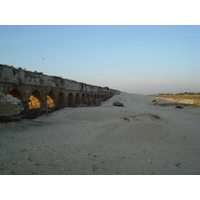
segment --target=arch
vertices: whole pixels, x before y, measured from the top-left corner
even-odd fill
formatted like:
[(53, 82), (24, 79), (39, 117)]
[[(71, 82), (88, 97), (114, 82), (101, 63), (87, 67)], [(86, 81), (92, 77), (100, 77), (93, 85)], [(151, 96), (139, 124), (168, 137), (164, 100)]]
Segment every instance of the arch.
[(65, 97), (63, 92), (60, 92), (58, 98), (59, 105), (60, 107), (64, 107), (65, 101), (64, 102)]
[(81, 99), (81, 103), (85, 104), (86, 102), (85, 98), (85, 94), (82, 94)]
[(87, 94), (86, 99), (85, 101), (87, 105), (90, 105), (90, 98), (89, 94)]
[(80, 104), (80, 97), (78, 93), (77, 92), (75, 100), (75, 104), (78, 105)]
[(42, 99), (40, 93), (36, 90), (34, 91), (33, 91), (29, 98), (29, 102), (28, 103), (29, 109), (36, 109), (41, 107), (42, 103)]
[(97, 102), (96, 101), (97, 97), (95, 93), (93, 100), (94, 105), (96, 105)]
[(55, 96), (53, 92), (51, 90), (47, 96), (46, 96), (47, 98), (46, 103), (47, 101), (47, 106), (48, 108), (52, 108), (55, 107), (56, 103), (55, 105)]
[(93, 94), (91, 94), (90, 97), (90, 104), (92, 105), (94, 102)]
[(108, 94), (105, 95), (105, 100), (108, 100)]
[(73, 94), (71, 92), (68, 97), (68, 106), (72, 106), (73, 104)]
[(100, 99), (100, 94), (97, 94), (96, 99), (96, 104), (99, 105), (100, 105), (101, 100)]
[(23, 101), (23, 97), (21, 93), (22, 92), (20, 92), (16, 89), (14, 89), (8, 93), (7, 96), (11, 96), (17, 98), (22, 101)]

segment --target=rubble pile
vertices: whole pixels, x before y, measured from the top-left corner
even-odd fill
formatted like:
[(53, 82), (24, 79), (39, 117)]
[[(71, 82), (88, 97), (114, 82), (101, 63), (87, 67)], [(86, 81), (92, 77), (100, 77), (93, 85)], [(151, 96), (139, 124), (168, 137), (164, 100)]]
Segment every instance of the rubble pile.
[(15, 117), (18, 115), (23, 111), (22, 101), (16, 98), (11, 96), (7, 96), (0, 92), (0, 121), (8, 121), (18, 119), (19, 121), (19, 117)]

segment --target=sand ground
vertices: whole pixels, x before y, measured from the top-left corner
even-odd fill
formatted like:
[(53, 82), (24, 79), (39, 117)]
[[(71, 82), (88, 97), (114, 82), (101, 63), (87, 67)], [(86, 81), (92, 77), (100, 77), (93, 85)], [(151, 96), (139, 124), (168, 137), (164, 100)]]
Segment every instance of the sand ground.
[[(135, 175), (152, 174), (181, 175), (188, 174), (195, 175), (200, 174), (200, 108), (190, 106), (183, 109), (178, 109), (173, 106), (166, 107), (162, 107), (158, 105), (153, 105), (152, 101), (154, 98), (141, 95), (125, 93), (122, 92), (105, 102), (100, 106), (94, 107), (64, 108), (48, 115), (44, 115), (32, 120), (23, 120), (20, 122), (0, 123), (0, 174), (18, 174), (79, 175)], [(115, 100), (124, 103), (124, 107), (115, 107), (111, 105)]]

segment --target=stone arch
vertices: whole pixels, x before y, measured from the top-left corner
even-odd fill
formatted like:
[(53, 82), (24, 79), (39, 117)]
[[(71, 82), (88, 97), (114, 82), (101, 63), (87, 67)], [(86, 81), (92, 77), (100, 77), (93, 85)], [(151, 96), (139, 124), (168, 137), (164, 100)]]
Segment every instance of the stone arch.
[(68, 106), (72, 106), (73, 104), (73, 94), (71, 92), (68, 96)]
[(21, 93), (22, 92), (20, 92), (16, 89), (14, 89), (10, 91), (7, 95), (7, 96), (11, 96), (17, 98), (22, 101), (23, 101), (23, 97)]
[(82, 94), (81, 99), (81, 103), (84, 104), (86, 103), (85, 94)]
[(90, 105), (90, 98), (89, 94), (87, 94), (86, 99), (85, 101), (87, 105)]
[(55, 95), (54, 94), (51, 90), (47, 96), (46, 95), (47, 98), (46, 103), (47, 101), (47, 106), (48, 108), (52, 108), (55, 107), (56, 103), (55, 99)]
[(59, 107), (64, 107), (65, 103), (65, 97), (63, 92), (60, 92), (58, 96), (58, 99)]
[(80, 104), (80, 97), (78, 93), (77, 92), (75, 99), (75, 104), (78, 105)]
[(31, 109), (35, 109), (40, 108), (42, 104), (42, 100), (41, 95), (39, 92), (40, 91), (34, 90), (36, 91), (33, 91), (29, 98), (28, 105), (30, 110)]
[(92, 106), (94, 103), (94, 98), (92, 93), (90, 96), (90, 102)]
[(97, 101), (96, 103), (97, 97), (97, 95), (95, 93), (93, 100), (94, 105), (96, 105)]
[(101, 100), (100, 99), (100, 94), (97, 94), (96, 99), (96, 104), (99, 105), (100, 105)]
[(108, 100), (108, 94), (106, 92), (105, 99), (106, 100)]

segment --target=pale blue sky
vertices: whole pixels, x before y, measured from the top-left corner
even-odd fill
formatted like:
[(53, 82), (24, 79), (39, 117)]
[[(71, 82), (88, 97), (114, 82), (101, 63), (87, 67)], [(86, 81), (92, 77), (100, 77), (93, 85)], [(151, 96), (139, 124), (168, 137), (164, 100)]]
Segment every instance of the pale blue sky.
[(30, 71), (37, 71), (49, 75), (54, 75), (90, 84), (101, 86), (106, 86), (123, 91), (134, 93), (149, 94), (165, 92), (200, 92), (200, 26), (108, 26), (29, 26), (4, 26), (0, 25), (0, 64), (5, 64), (25, 68)]

